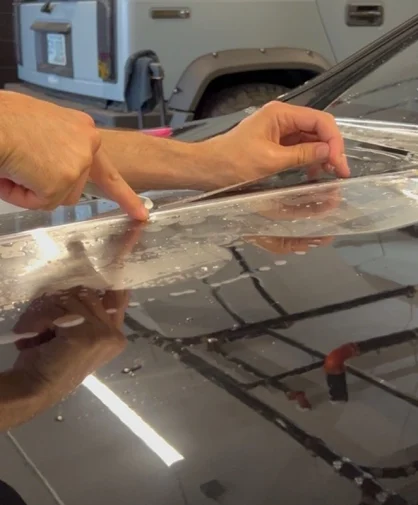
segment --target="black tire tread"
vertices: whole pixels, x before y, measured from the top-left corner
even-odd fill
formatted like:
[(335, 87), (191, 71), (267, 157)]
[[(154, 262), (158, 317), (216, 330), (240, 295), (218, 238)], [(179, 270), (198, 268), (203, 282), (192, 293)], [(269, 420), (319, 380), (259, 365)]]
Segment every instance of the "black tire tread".
[(200, 118), (215, 117), (237, 112), (251, 106), (260, 106), (276, 98), (287, 91), (288, 89), (282, 85), (269, 83), (255, 82), (232, 86), (221, 90), (206, 98), (199, 115)]

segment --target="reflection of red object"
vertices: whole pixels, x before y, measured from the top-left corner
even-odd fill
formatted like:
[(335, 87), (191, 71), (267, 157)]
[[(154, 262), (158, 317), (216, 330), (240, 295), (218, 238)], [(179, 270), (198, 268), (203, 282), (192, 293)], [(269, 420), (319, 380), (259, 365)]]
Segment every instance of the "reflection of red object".
[(333, 104), (330, 105), (329, 108), (335, 108), (335, 107), (344, 103), (344, 100), (340, 99), (338, 99), (334, 101)]
[(292, 401), (295, 400), (301, 409), (306, 410), (311, 410), (311, 405), (303, 391), (291, 391), (286, 394), (286, 395), (288, 399)]
[(34, 348), (50, 341), (57, 336), (54, 331), (48, 329), (41, 333), (36, 336), (36, 337), (18, 340), (15, 344), (18, 350), (20, 351), (28, 349)]
[(360, 350), (356, 343), (349, 343), (343, 345), (336, 349), (330, 352), (325, 359), (324, 364), (324, 369), (327, 374), (336, 375), (343, 373), (345, 368), (345, 361), (353, 357), (360, 355)]
[(153, 136), (158, 137), (169, 137), (171, 136), (173, 132), (172, 128), (168, 127), (160, 127), (162, 128), (146, 129), (142, 130), (142, 133)]

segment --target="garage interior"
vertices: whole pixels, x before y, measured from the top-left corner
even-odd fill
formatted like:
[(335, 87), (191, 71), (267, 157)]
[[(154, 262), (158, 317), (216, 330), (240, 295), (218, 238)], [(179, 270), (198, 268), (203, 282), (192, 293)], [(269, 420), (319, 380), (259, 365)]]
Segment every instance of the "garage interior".
[[(126, 342), (123, 352), (95, 367), (68, 393), (63, 394), (27, 421), (0, 434), (0, 505), (418, 505), (418, 225), (382, 231), (360, 231), (371, 215), (355, 215), (353, 233), (325, 234), (325, 241), (311, 235), (303, 247), (293, 219), (283, 218), (294, 235), (262, 235), (262, 226), (252, 228), (265, 241), (243, 234), (234, 239), (239, 224), (227, 212), (182, 220), (181, 209), (172, 223), (152, 223), (137, 240), (138, 254), (126, 262), (142, 281), (131, 288), (128, 273), (120, 289), (105, 278), (100, 255), (105, 256), (106, 266), (124, 265), (124, 259), (109, 260), (112, 246), (126, 241), (114, 227), (89, 233), (79, 224), (97, 218), (99, 206), (115, 212), (109, 201), (96, 200), (37, 214), (28, 233), (22, 213), (8, 220), (0, 216), (0, 260), (4, 273), (11, 264), (1, 261), (25, 256), (24, 233), (42, 251), (22, 259), (22, 284), (34, 282), (47, 272), (43, 286), (58, 297), (69, 297), (62, 286), (74, 275), (90, 298), (92, 291), (101, 304), (107, 293), (126, 296), (118, 329)], [(144, 102), (145, 113), (164, 124), (165, 104), (179, 119), (215, 122), (222, 116), (259, 106), (298, 86), (345, 59), (357, 41), (332, 20), (341, 0), (329, 7), (325, 0), (277, 0), (298, 12), (299, 29), (283, 25), (280, 34), (297, 32), (308, 41), (309, 31), (300, 29), (307, 19), (321, 29), (313, 47), (295, 49), (306, 68), (269, 69), (218, 76), (201, 91), (194, 78), (203, 67), (221, 71), (222, 61), (239, 60), (218, 36), (214, 49), (200, 54), (196, 44), (187, 43), (176, 55), (189, 58), (181, 68), (166, 40), (179, 40), (178, 26), (191, 26), (193, 38), (211, 41), (211, 35), (192, 20), (196, 10), (229, 26), (228, 16), (218, 15), (209, 0), (195, 0), (196, 9), (181, 9), (181, 19), (169, 8), (151, 10), (144, 0), (60, 0), (21, 19), (27, 30), (21, 89), (89, 112), (99, 126), (143, 125), (142, 103), (134, 92), (126, 94), (124, 78), (136, 93), (140, 82), (155, 95)], [(109, 339), (103, 319), (121, 309), (105, 306), (99, 318), (91, 304), (87, 319), (93, 336), (79, 354), (54, 354), (58, 331), (53, 319), (24, 345), (15, 329), (22, 318), (30, 321), (32, 304), (47, 297), (1, 300), (9, 285), (0, 267), (0, 271), (0, 375), (7, 373), (28, 356), (35, 361), (44, 355), (71, 384), (79, 365), (95, 358), (89, 343)], [(154, 38), (166, 65), (159, 66), (147, 53), (133, 63), (126, 75), (95, 55), (102, 40), (85, 27), (96, 17), (96, 4), (120, 7), (129, 3), (140, 9), (141, 32), (132, 21), (129, 51), (140, 48), (139, 32)], [(13, 34), (12, 0), (0, 0), (0, 89), (18, 81)], [(353, 147), (350, 169), (366, 177), (379, 165), (394, 167), (396, 156), (409, 163), (407, 142), (398, 149), (393, 135), (391, 148), (365, 156), (371, 148), (363, 138)], [(84, 27), (75, 36), (60, 17), (70, 3), (80, 5), (77, 21)], [(389, 88), (386, 108), (381, 112), (381, 95), (363, 100), (385, 118), (389, 106), (400, 115), (400, 106)], [(253, 44), (247, 56), (258, 65), (262, 59), (274, 57), (273, 51)], [(16, 489), (24, 502), (2, 502), (1, 480)], [(48, 32), (37, 17), (56, 15), (54, 47), (49, 45)], [(229, 238), (217, 248), (228, 251), (224, 263), (213, 251), (222, 230)], [(191, 272), (184, 265), (198, 261), (207, 244), (211, 257)], [(83, 275), (87, 257), (91, 275), (98, 281), (92, 289)], [(418, 91), (418, 78), (404, 75), (403, 85)], [(261, 20), (274, 17), (275, 2), (270, 0)], [(111, 45), (118, 63), (127, 44)], [(62, 269), (72, 253), (77, 260), (73, 271)], [(173, 275), (165, 281), (158, 259)], [(69, 240), (68, 222), (80, 227)], [(52, 62), (37, 61), (52, 48)], [(373, 20), (381, 11), (381, 2), (371, 8)], [(251, 1), (252, 15), (260, 12), (260, 3)], [(350, 110), (357, 104), (354, 97), (342, 104)], [(307, 208), (322, 204), (317, 195)], [(227, 10), (241, 0), (226, 0)], [(350, 137), (343, 132), (348, 157)], [(42, 318), (38, 304), (34, 327)], [(21, 4), (30, 11), (34, 3), (29, 0)], [(384, 14), (400, 10), (392, 3)], [(151, 68), (155, 71), (147, 81), (143, 74)], [(32, 49), (43, 42), (45, 53)], [(41, 266), (49, 250), (52, 260)], [(246, 31), (236, 24), (229, 31)], [(312, 208), (302, 219), (312, 219)], [(255, 40), (261, 35), (247, 29)], [(343, 198), (342, 209), (352, 204)], [(376, 118), (368, 110), (367, 122)], [(408, 101), (409, 113), (417, 113)], [(250, 222), (250, 212), (241, 221)], [(170, 37), (163, 34), (169, 25)]]
[(15, 82), (17, 79), (17, 75), (15, 53), (13, 42), (12, 4), (11, 0), (0, 0), (0, 88), (3, 88), (6, 83), (11, 82)]

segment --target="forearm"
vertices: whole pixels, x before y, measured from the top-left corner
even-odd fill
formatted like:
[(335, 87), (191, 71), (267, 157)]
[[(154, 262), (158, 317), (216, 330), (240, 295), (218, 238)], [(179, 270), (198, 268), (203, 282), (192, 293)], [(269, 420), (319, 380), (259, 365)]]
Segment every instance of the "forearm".
[(43, 404), (41, 395), (36, 386), (32, 385), (23, 378), (21, 374), (13, 370), (0, 373), (0, 432), (6, 431), (32, 419), (41, 409)]
[(27, 422), (57, 403), (67, 396), (78, 387), (87, 374), (82, 374), (80, 379), (73, 377), (69, 380), (57, 380), (57, 383), (53, 383), (42, 380), (38, 380), (29, 374), (25, 373), (21, 370), (14, 368), (0, 373), (0, 433), (9, 430)]
[[(137, 191), (173, 189), (184, 189), (211, 190), (223, 185), (224, 181), (219, 179), (219, 164), (225, 164), (225, 175), (229, 169), (228, 162), (223, 154), (211, 140), (199, 143), (187, 143), (174, 140), (154, 137), (134, 131), (101, 130), (103, 147), (113, 163), (128, 183)], [(218, 168), (216, 177), (213, 169), (214, 167)]]

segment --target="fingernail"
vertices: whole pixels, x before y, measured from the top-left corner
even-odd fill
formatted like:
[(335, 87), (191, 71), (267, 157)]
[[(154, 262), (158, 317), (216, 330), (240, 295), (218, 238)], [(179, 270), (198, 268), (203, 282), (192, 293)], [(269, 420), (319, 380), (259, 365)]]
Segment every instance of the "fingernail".
[(329, 158), (329, 148), (328, 144), (320, 144), (316, 149), (316, 157), (318, 160), (319, 161), (323, 161)]
[(53, 324), (58, 327), (63, 328), (70, 328), (81, 325), (85, 322), (85, 317), (81, 316), (74, 314), (75, 315), (70, 315), (61, 317), (53, 321)]

